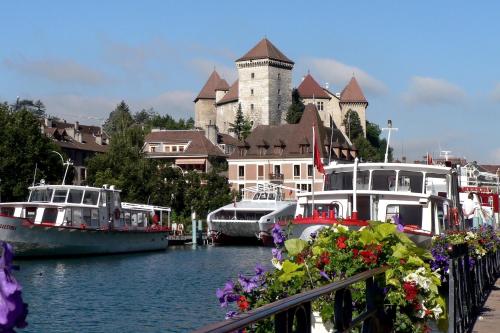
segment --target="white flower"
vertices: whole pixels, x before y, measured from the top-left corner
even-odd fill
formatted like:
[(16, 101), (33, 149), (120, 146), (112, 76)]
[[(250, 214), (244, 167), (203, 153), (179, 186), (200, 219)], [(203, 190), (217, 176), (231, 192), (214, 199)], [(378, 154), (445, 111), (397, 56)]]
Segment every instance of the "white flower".
[(276, 269), (281, 270), (282, 268), (282, 264), (277, 258), (273, 258), (271, 261), (272, 264)]
[(474, 233), (470, 231), (469, 230), (466, 234), (465, 239), (466, 241), (471, 240), (473, 240), (477, 238), (477, 234)]
[(431, 309), (431, 310), (433, 314), (435, 319), (438, 320), (442, 313), (443, 313), (443, 309), (438, 305)]
[(424, 303), (423, 301), (420, 305), (420, 308), (417, 313), (417, 317), (422, 318), (424, 318), (426, 314), (427, 309), (424, 304)]

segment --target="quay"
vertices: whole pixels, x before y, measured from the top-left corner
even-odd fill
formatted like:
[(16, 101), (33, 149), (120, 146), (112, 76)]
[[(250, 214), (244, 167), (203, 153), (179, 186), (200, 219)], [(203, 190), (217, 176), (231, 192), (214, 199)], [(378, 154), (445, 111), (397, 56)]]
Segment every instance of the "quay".
[(497, 278), (495, 285), (491, 289), (490, 293), (486, 302), (479, 312), (478, 318), (477, 318), (473, 328), (472, 333), (484, 333), (495, 332), (499, 330), (500, 324), (500, 279)]

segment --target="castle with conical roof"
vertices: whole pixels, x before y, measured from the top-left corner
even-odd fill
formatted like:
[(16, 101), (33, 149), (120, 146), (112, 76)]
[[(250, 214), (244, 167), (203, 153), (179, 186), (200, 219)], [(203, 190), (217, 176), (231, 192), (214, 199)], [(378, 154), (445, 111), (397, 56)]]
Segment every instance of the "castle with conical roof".
[[(265, 37), (247, 53), (235, 61), (238, 74), (238, 79), (230, 85), (214, 70), (194, 101), (195, 105), (195, 126), (209, 132), (211, 127), (216, 126), (220, 133), (229, 133), (230, 123), (234, 123), (237, 110), (240, 105), (245, 116), (253, 122), (254, 128), (259, 125), (276, 125), (285, 123), (286, 113), (292, 102), (292, 71), (294, 63)], [(315, 105), (322, 121), (325, 126), (339, 129), (346, 134), (344, 120), (349, 110), (357, 113), (366, 136), (366, 110), (368, 103), (354, 75), (340, 93), (333, 93), (327, 83), (324, 88), (308, 73), (297, 88), (300, 97), (305, 105), (311, 103)]]

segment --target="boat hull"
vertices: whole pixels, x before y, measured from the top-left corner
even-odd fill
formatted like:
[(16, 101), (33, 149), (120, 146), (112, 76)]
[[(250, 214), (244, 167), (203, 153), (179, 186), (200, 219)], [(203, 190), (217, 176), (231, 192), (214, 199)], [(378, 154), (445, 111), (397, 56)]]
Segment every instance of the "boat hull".
[(259, 225), (258, 221), (250, 221), (240, 220), (236, 221), (212, 220), (209, 225), (210, 229), (210, 236), (215, 244), (238, 244), (259, 243), (257, 236), (259, 233)]
[(27, 220), (20, 218), (8, 216), (0, 216), (0, 239), (13, 245), (16, 257), (76, 256), (85, 255), (111, 254), (161, 250), (165, 250), (168, 245), (168, 234), (164, 231), (107, 230), (85, 229), (70, 227), (62, 227), (34, 224)]

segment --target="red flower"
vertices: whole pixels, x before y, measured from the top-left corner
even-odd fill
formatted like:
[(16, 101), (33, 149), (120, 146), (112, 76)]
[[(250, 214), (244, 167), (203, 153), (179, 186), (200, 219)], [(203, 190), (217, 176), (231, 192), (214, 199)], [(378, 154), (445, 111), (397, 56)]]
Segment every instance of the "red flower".
[(369, 250), (365, 250), (359, 252), (362, 257), (363, 257), (363, 261), (367, 264), (376, 263), (378, 259), (378, 257), (376, 254)]
[(418, 292), (418, 288), (417, 288), (415, 283), (407, 282), (406, 281), (403, 285), (403, 289), (405, 290), (405, 298), (406, 300), (411, 302), (415, 300), (417, 296)]
[(299, 253), (296, 258), (296, 262), (299, 264), (305, 263), (304, 262), (304, 257), (302, 253)]
[(341, 249), (344, 249), (348, 246), (345, 243), (345, 241), (348, 239), (346, 238), (348, 237), (342, 236), (337, 239), (337, 247)]
[(237, 304), (239, 308), (241, 311), (245, 311), (249, 308), (249, 304), (245, 296), (240, 296), (239, 301), (238, 299)]
[(326, 265), (330, 263), (330, 257), (328, 252), (323, 252), (320, 257), (320, 260), (323, 265)]
[(400, 259), (400, 264), (403, 265), (407, 262), (406, 261), (405, 259)]
[(356, 258), (358, 256), (359, 252), (359, 250), (358, 249), (353, 249), (352, 251), (353, 253), (353, 257)]

